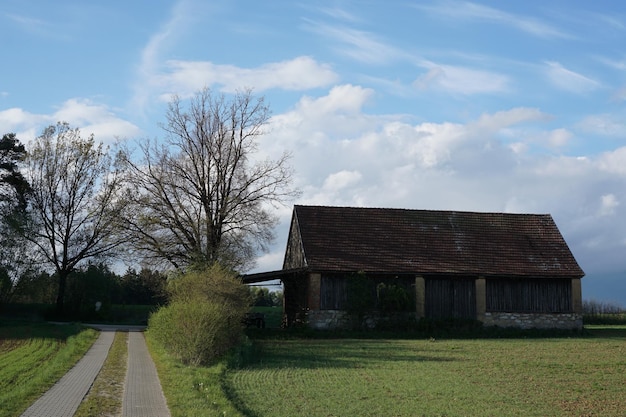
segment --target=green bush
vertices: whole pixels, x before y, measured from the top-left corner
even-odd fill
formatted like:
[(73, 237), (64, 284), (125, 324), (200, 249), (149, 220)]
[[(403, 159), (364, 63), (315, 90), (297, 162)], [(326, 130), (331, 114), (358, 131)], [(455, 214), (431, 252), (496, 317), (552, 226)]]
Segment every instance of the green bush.
[(170, 353), (186, 364), (197, 366), (207, 364), (212, 360), (223, 355), (240, 340), (241, 333), (236, 330), (240, 323), (230, 323), (225, 317), (229, 314), (227, 306), (207, 301), (195, 300), (190, 302), (176, 301), (152, 315), (149, 324), (151, 334), (168, 349)]
[(244, 330), (242, 321), (250, 306), (250, 293), (235, 274), (217, 265), (203, 271), (193, 271), (172, 279), (168, 288), (171, 300), (170, 304), (160, 309), (149, 318), (149, 329), (154, 338), (172, 354), (180, 359), (183, 363), (193, 365), (204, 365), (223, 355), (241, 340)]
[(411, 298), (407, 290), (399, 285), (393, 284), (386, 284), (381, 282), (377, 286), (377, 293), (379, 309), (384, 312), (401, 312), (414, 310), (414, 307), (411, 302)]

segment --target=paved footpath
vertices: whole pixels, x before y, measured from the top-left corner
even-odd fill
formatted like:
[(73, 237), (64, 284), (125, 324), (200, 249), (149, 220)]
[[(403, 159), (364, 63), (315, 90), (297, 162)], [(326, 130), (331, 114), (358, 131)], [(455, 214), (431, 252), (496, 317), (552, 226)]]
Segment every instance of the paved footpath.
[(150, 356), (143, 333), (137, 332), (130, 332), (128, 336), (128, 361), (122, 415), (124, 417), (169, 417), (170, 413), (167, 407), (154, 362)]
[(115, 335), (115, 330), (124, 330), (129, 331), (128, 347), (128, 359), (123, 402), (123, 417), (130, 417), (148, 416), (153, 417), (169, 417), (170, 413), (167, 407), (155, 366), (148, 352), (143, 333), (140, 328), (122, 328), (115, 326), (103, 326), (93, 325), (101, 331), (100, 336), (80, 361), (48, 391), (23, 413), (21, 417), (72, 417), (91, 387), (107, 356)]

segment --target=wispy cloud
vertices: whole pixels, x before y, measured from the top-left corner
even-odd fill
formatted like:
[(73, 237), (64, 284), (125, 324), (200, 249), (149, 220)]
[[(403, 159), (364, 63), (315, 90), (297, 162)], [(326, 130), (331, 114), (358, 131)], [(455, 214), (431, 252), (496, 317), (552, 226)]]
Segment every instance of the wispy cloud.
[(428, 5), (414, 5), (418, 9), (447, 18), (456, 19), (486, 21), (511, 27), (537, 37), (546, 38), (573, 38), (573, 36), (539, 20), (525, 16), (510, 13), (494, 8), (470, 2), (446, 1)]
[(305, 27), (312, 32), (327, 38), (332, 41), (333, 48), (340, 54), (351, 58), (357, 61), (369, 64), (388, 64), (397, 60), (410, 58), (408, 54), (372, 34), (373, 33), (339, 25), (331, 25), (310, 20), (306, 20), (307, 23)]
[(222, 91), (233, 92), (242, 88), (252, 88), (257, 92), (275, 88), (296, 91), (327, 86), (337, 81), (338, 77), (329, 65), (319, 63), (307, 55), (289, 60), (278, 62), (268, 63), (256, 68), (243, 68), (232, 65), (220, 65), (205, 61), (200, 62), (192, 61), (167, 61), (167, 71), (155, 78), (167, 93), (166, 94), (176, 93), (181, 96), (186, 96), (204, 87), (219, 86)]
[(583, 75), (568, 69), (564, 67), (558, 62), (549, 61), (545, 63), (545, 69), (546, 75), (553, 85), (560, 89), (571, 92), (581, 94), (586, 93), (598, 89), (601, 85), (599, 82)]
[(18, 14), (13, 14), (9, 13), (4, 15), (17, 26), (21, 30), (30, 34), (51, 39), (64, 40), (68, 38), (59, 27), (48, 21), (40, 19), (35, 17)]
[(612, 100), (615, 101), (626, 101), (626, 86), (625, 86), (616, 90), (611, 97)]
[(342, 8), (338, 7), (322, 7), (318, 10), (324, 14), (335, 19), (350, 22), (356, 22), (362, 20), (354, 14)]
[(611, 59), (603, 57), (597, 57), (598, 61), (614, 69), (616, 69), (622, 71), (626, 70), (626, 61), (625, 59), (619, 60)]
[(141, 113), (154, 93), (155, 86), (154, 82), (158, 75), (162, 67), (162, 56), (167, 49), (172, 46), (175, 40), (181, 33), (185, 31), (186, 23), (189, 20), (191, 11), (188, 2), (184, 0), (179, 0), (172, 9), (169, 18), (149, 40), (141, 52), (139, 63), (136, 70), (137, 76), (137, 80), (134, 86), (134, 94), (131, 102), (133, 108), (138, 109)]
[(593, 115), (590, 115), (584, 118), (576, 127), (586, 133), (590, 133), (610, 137), (621, 138), (626, 136), (626, 123), (623, 117), (618, 117), (617, 115), (607, 114), (597, 114)]
[(278, 62), (270, 62), (254, 68), (248, 68), (206, 61), (199, 61), (179, 59), (166, 59), (168, 55), (181, 35), (195, 22), (194, 9), (192, 0), (179, 0), (172, 9), (168, 20), (152, 35), (142, 51), (137, 71), (137, 81), (132, 102), (133, 108), (143, 109), (156, 99), (169, 99), (174, 92), (183, 98), (204, 87), (214, 87), (225, 92), (232, 92), (244, 88), (252, 88), (257, 92), (275, 88), (294, 91), (310, 89), (330, 85), (338, 80), (338, 76), (329, 65), (320, 63), (308, 56), (302, 56)]
[(413, 84), (417, 89), (433, 89), (442, 90), (450, 93), (468, 95), (486, 93), (501, 93), (509, 90), (509, 78), (505, 75), (493, 72), (460, 66), (438, 64), (431, 62), (424, 61), (421, 66), (428, 69), (426, 73), (418, 77)]
[[(599, 24), (610, 27), (617, 30), (622, 31), (626, 30), (626, 24), (623, 19), (618, 16), (606, 14), (598, 13), (593, 13), (592, 16), (596, 18), (600, 22)], [(588, 20), (588, 15), (586, 16)]]

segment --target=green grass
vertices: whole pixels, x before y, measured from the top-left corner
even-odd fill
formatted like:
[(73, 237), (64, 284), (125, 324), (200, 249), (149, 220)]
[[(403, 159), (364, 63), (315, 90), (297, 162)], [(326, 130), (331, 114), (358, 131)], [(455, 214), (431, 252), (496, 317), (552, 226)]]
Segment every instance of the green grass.
[(231, 403), (224, 393), (220, 382), (225, 370), (226, 362), (222, 361), (210, 367), (196, 367), (184, 365), (166, 352), (154, 339), (148, 330), (146, 334), (146, 340), (152, 357), (155, 363), (159, 377), (172, 417), (208, 417), (212, 416), (227, 417), (238, 417), (242, 416)]
[(128, 332), (117, 332), (107, 357), (91, 388), (87, 396), (80, 405), (73, 417), (113, 416), (120, 415), (122, 411), (122, 402), (124, 391), (124, 385), (127, 363), (127, 348)]
[(17, 416), (49, 388), (73, 366), (84, 354), (97, 338), (98, 333), (92, 329), (85, 330), (76, 325), (67, 325), (59, 326), (40, 323), (12, 322), (0, 322), (0, 417)]
[(266, 328), (280, 328), (282, 323), (283, 308), (280, 306), (264, 307), (254, 306), (251, 311), (254, 312), (263, 313), (265, 317)]
[(435, 340), (361, 339), (341, 339), (257, 340), (260, 351), (251, 363), (240, 369), (232, 369), (225, 373), (222, 384), (232, 401), (244, 415), (251, 417), (288, 416), (522, 416), (623, 416), (626, 409), (626, 389), (623, 384), (626, 371), (626, 326), (594, 326), (583, 336), (551, 338), (459, 339)]

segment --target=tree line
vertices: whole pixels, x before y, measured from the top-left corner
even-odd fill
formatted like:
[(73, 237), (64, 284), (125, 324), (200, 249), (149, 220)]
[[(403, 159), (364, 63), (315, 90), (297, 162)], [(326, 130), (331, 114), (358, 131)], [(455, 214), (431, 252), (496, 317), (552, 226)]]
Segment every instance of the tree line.
[(56, 281), (54, 303), (58, 314), (63, 314), (77, 276), (95, 265), (123, 261), (138, 265), (147, 265), (154, 270), (182, 272), (207, 268), (216, 263), (236, 273), (244, 272), (252, 266), (256, 253), (267, 249), (274, 237), (273, 229), (277, 222), (274, 208), (298, 194), (291, 184), (293, 172), (288, 164), (290, 154), (286, 152), (276, 159), (259, 156), (258, 139), (266, 132), (271, 112), (262, 97), (255, 97), (249, 89), (227, 97), (204, 88), (185, 102), (176, 96), (170, 101), (162, 126), (163, 136), (157, 139), (136, 140), (109, 147), (63, 121), (47, 127), (31, 142), (24, 145), (14, 133), (6, 133), (0, 142), (0, 294), (12, 294), (26, 285), (30, 277), (47, 275)]
[[(145, 268), (138, 270), (129, 267), (123, 274), (117, 274), (106, 265), (89, 263), (74, 270), (68, 277), (66, 288), (66, 314), (76, 319), (107, 318), (113, 305), (129, 306), (138, 305), (148, 305), (157, 306), (164, 305), (167, 301), (167, 275), (158, 271)], [(12, 288), (11, 292), (4, 292), (0, 294), (3, 303), (49, 305), (54, 304), (58, 290), (58, 280), (56, 276), (45, 271), (41, 271), (35, 274), (23, 275), (15, 286), (3, 288)], [(44, 315), (50, 314), (54, 316), (56, 312), (44, 310), (40, 311)]]

